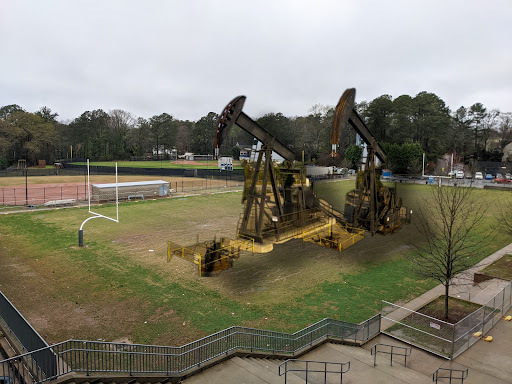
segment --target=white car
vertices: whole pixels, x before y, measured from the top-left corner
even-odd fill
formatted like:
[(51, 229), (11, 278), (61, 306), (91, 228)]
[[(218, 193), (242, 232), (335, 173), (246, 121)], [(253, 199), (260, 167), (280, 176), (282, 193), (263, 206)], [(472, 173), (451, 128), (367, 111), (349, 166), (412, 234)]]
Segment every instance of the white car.
[(475, 180), (483, 180), (483, 176), (482, 172), (476, 172), (475, 175)]
[(460, 171), (456, 171), (455, 175), (456, 179), (464, 179), (464, 172), (459, 170)]

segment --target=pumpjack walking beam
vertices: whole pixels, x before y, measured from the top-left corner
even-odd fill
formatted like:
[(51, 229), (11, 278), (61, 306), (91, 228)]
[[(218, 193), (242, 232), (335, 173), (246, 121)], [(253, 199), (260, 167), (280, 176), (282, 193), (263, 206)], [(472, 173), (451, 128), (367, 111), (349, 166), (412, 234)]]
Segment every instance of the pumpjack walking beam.
[(349, 123), (361, 137), (367, 145), (368, 151), (368, 156), (366, 160), (366, 168), (369, 172), (359, 187), (359, 202), (356, 208), (356, 213), (353, 217), (353, 225), (357, 227), (360, 223), (360, 216), (364, 200), (369, 199), (369, 230), (373, 235), (377, 229), (378, 205), (378, 194), (376, 180), (376, 169), (375, 158), (377, 157), (384, 164), (387, 160), (387, 155), (375, 137), (370, 131), (362, 119), (354, 109), (355, 103), (355, 88), (349, 88), (343, 93), (336, 107), (334, 119), (331, 134), (331, 141), (332, 149), (331, 156), (337, 156), (336, 150), (343, 128)]
[[(255, 122), (242, 111), (246, 96), (239, 96), (232, 100), (224, 109), (216, 126), (215, 142), (215, 157), (219, 156), (220, 146), (232, 125), (236, 124), (261, 142), (262, 146), (253, 170), (252, 181), (247, 195), (247, 199), (241, 224), (239, 230), (240, 234), (254, 238), (256, 241), (263, 242), (264, 223), (273, 223), (277, 225), (283, 221), (284, 213), (283, 203), (279, 192), (271, 157), (273, 150), (287, 160), (292, 162), (296, 155), (282, 143)], [(263, 177), (261, 191), (257, 187), (259, 173), (263, 165)], [(267, 196), (267, 185), (269, 179), (272, 191), (272, 196)], [(268, 203), (273, 203), (275, 207), (274, 211), (268, 208)], [(277, 215), (277, 222), (274, 220)]]
[(331, 136), (332, 153), (330, 154), (334, 157), (337, 156), (336, 150), (341, 134), (341, 132), (348, 122), (361, 137), (368, 146), (372, 146), (375, 150), (375, 154), (381, 162), (385, 163), (387, 160), (387, 154), (380, 145), (374, 135), (370, 131), (360, 116), (354, 109), (355, 103), (355, 88), (346, 89), (341, 97), (336, 107)]
[(232, 126), (235, 123), (262, 143), (267, 146), (287, 160), (292, 161), (295, 159), (295, 154), (282, 143), (274, 137), (245, 114), (242, 110), (246, 97), (244, 96), (238, 96), (229, 103), (224, 109), (219, 118), (216, 129), (216, 133), (214, 142), (215, 148), (215, 156), (218, 157), (220, 145)]

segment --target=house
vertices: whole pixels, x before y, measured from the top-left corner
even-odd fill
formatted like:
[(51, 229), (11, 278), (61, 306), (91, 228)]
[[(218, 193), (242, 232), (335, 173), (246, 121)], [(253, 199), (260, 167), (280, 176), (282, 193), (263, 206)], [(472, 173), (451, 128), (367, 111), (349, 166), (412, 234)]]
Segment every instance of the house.
[[(259, 150), (261, 149), (262, 143), (255, 138), (253, 144), (241, 144), (237, 143), (236, 146), (240, 149), (239, 156), (240, 161), (244, 159), (247, 160), (256, 161)], [(279, 163), (283, 162), (284, 158), (272, 150), (272, 160)]]
[(251, 156), (252, 150), (252, 144), (239, 144), (237, 141), (236, 145), (239, 149), (239, 159), (242, 160), (244, 159), (249, 160)]

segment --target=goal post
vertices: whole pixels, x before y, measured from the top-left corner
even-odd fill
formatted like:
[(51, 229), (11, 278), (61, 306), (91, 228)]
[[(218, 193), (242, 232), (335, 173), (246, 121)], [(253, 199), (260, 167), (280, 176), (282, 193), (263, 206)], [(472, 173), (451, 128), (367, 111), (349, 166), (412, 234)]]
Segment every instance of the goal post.
[(118, 178), (118, 165), (116, 161), (115, 166), (115, 192), (116, 210), (116, 214), (115, 218), (111, 217), (95, 212), (91, 208), (91, 195), (90, 172), (90, 163), (88, 158), (87, 160), (87, 183), (88, 205), (88, 212), (91, 216), (84, 220), (79, 229), (78, 234), (78, 242), (80, 247), (83, 247), (83, 228), (86, 222), (93, 219), (102, 218), (119, 223), (119, 209), (118, 205), (119, 201)]

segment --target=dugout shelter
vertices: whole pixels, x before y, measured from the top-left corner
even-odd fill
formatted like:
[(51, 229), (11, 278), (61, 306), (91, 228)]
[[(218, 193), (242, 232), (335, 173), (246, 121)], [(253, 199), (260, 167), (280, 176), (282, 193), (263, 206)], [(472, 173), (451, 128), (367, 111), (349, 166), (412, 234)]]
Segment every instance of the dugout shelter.
[[(118, 199), (121, 200), (144, 199), (160, 197), (165, 197), (170, 195), (170, 183), (162, 180), (153, 180), (149, 181), (125, 182), (117, 184), (118, 190)], [(95, 202), (116, 201), (116, 183), (109, 183), (107, 184), (91, 184), (91, 201)]]

